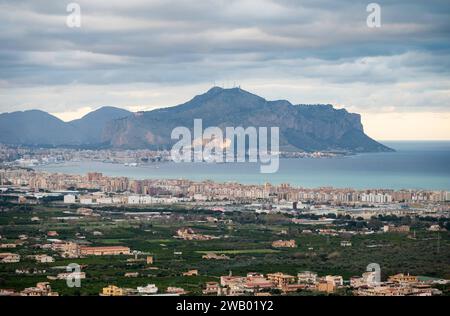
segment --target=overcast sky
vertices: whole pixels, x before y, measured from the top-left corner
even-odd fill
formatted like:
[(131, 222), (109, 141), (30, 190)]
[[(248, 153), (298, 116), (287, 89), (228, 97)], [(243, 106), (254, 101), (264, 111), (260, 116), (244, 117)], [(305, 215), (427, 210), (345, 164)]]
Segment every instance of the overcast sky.
[[(369, 28), (366, 22), (368, 1), (305, 0), (86, 0), (70, 1), (30, 0), (0, 0), (0, 112), (33, 109), (45, 110), (65, 120), (76, 119), (89, 111), (105, 105), (119, 106), (134, 111), (176, 105), (204, 92), (214, 85), (229, 87), (236, 85), (269, 99), (286, 99), (294, 103), (330, 103), (362, 114), (366, 132), (375, 139), (450, 139), (450, 0), (422, 0), (376, 1), (381, 7), (381, 28)], [(66, 6), (71, 2), (77, 2), (81, 8), (81, 28), (69, 28), (66, 24), (67, 15)]]

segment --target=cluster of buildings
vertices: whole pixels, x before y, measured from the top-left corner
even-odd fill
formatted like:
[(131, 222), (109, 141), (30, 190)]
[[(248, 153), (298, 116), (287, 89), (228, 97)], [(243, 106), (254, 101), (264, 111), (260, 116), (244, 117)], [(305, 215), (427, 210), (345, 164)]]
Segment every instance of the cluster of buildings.
[[(40, 248), (45, 249), (49, 249), (59, 253), (64, 258), (78, 258), (88, 256), (99, 256), (122, 255), (132, 255), (131, 251), (129, 247), (119, 246), (101, 246), (95, 247), (80, 245), (77, 243), (69, 241), (55, 241), (51, 243), (39, 245)], [(18, 253), (2, 252), (0, 255), (0, 263), (16, 263), (20, 262), (21, 257)], [(35, 260), (38, 263), (52, 263), (56, 260), (51, 256), (46, 254), (30, 255), (28, 257)]]
[(297, 247), (296, 242), (295, 240), (279, 240), (272, 242), (272, 247), (277, 248), (295, 248)]
[(174, 237), (179, 239), (188, 240), (207, 240), (218, 239), (218, 237), (196, 233), (195, 232), (192, 228), (182, 228), (177, 230), (176, 234)]
[(15, 253), (12, 253), (6, 252), (4, 253), (0, 253), (0, 263), (16, 263), (20, 262), (20, 255)]
[(425, 296), (442, 295), (441, 291), (433, 287), (435, 284), (444, 284), (448, 282), (447, 280), (436, 280), (428, 278), (422, 278), (401, 273), (389, 277), (387, 282), (375, 282), (369, 272), (364, 274), (362, 278), (351, 278), (350, 283), (351, 287), (354, 289), (353, 294), (357, 296)]
[(208, 252), (202, 256), (202, 259), (209, 260), (230, 260), (230, 257), (222, 253), (223, 254), (219, 254), (212, 252)]
[(0, 296), (56, 296), (60, 295), (56, 292), (52, 291), (51, 287), (49, 282), (38, 282), (35, 287), (30, 287), (18, 292), (12, 289), (0, 289)]
[[(78, 243), (71, 241), (62, 241), (56, 239), (49, 243), (39, 245), (40, 248), (44, 249), (48, 249), (59, 253), (61, 257), (66, 258), (78, 258), (86, 256), (98, 256), (121, 255), (131, 255), (132, 253), (130, 247), (120, 246), (92, 246), (82, 245)], [(52, 262), (49, 256), (44, 255), (40, 256), (34, 256), (42, 260), (47, 260), (47, 262)]]
[(171, 197), (157, 197), (146, 195), (124, 195), (120, 194), (112, 195), (107, 195), (101, 192), (96, 193), (79, 195), (71, 194), (64, 194), (64, 203), (69, 204), (94, 205), (140, 205), (163, 204), (172, 204), (190, 201), (186, 198)]
[(229, 275), (220, 277), (220, 282), (207, 282), (204, 287), (203, 294), (208, 295), (225, 295), (230, 296), (253, 295), (271, 295), (271, 293), (277, 293), (286, 294), (305, 290), (326, 293), (334, 293), (340, 289), (349, 289), (357, 296), (429, 296), (443, 294), (439, 290), (433, 287), (435, 285), (449, 282), (446, 280), (419, 279), (419, 277), (402, 274), (398, 274), (390, 277), (387, 282), (377, 282), (376, 277), (376, 272), (365, 272), (362, 276), (356, 277), (352, 277), (349, 282), (345, 282), (342, 276), (336, 275), (327, 275), (320, 278), (317, 273), (309, 271), (304, 271), (299, 273), (295, 276), (278, 272), (265, 275), (258, 273), (249, 273), (245, 276), (237, 276)]
[[(146, 296), (157, 295), (159, 288), (154, 284), (149, 284), (145, 286), (139, 286), (135, 289), (133, 288), (122, 288), (115, 285), (110, 285), (102, 289), (100, 296)], [(165, 295), (184, 295), (189, 293), (182, 288), (178, 287), (168, 287), (165, 292)]]
[[(138, 204), (175, 203), (187, 201), (247, 201), (264, 200), (270, 202), (284, 201), (288, 202), (311, 201), (322, 203), (349, 204), (384, 204), (402, 202), (411, 203), (432, 202), (436, 203), (450, 201), (450, 192), (442, 191), (404, 190), (397, 191), (385, 189), (363, 190), (348, 189), (324, 188), (311, 189), (292, 187), (288, 184), (283, 184), (275, 186), (268, 183), (261, 185), (247, 185), (235, 183), (218, 183), (210, 181), (197, 182), (188, 180), (167, 180), (163, 179), (147, 180), (132, 180), (125, 177), (109, 177), (97, 172), (92, 172), (85, 175), (73, 175), (38, 172), (27, 169), (3, 168), (0, 172), (0, 187), (14, 186), (28, 189), (30, 193), (45, 190), (56, 192), (66, 192), (68, 196), (64, 199), (66, 203), (94, 204)], [(82, 189), (96, 190), (101, 193), (94, 195), (68, 194), (66, 190), (84, 190)]]
[[(13, 165), (26, 166), (31, 166), (54, 163), (58, 163), (74, 161), (96, 161), (112, 163), (129, 164), (129, 165), (138, 164), (142, 164), (154, 162), (171, 161), (171, 155), (169, 150), (150, 150), (146, 149), (136, 150), (102, 149), (95, 150), (62, 148), (30, 148), (21, 146), (17, 147), (0, 144), (0, 162), (8, 162)], [(280, 158), (319, 158), (339, 156), (343, 154), (324, 152), (280, 152)]]
[[(249, 273), (245, 276), (237, 276), (229, 275), (220, 277), (220, 282), (207, 282), (203, 291), (204, 295), (225, 295), (230, 296), (253, 295), (268, 295), (275, 291), (282, 293), (287, 293), (296, 292), (300, 290), (312, 290), (330, 292), (334, 291), (337, 287), (343, 285), (342, 277), (336, 276), (327, 276), (323, 278), (318, 278), (316, 273), (306, 271), (300, 273), (296, 276), (291, 275), (278, 272), (265, 275), (258, 273)], [(327, 283), (328, 287), (322, 285)]]
[(390, 232), (405, 233), (409, 233), (410, 231), (410, 226), (406, 225), (401, 225), (397, 226), (390, 224), (392, 225), (384, 225), (383, 227), (383, 231), (386, 232)]
[(51, 263), (55, 261), (55, 259), (51, 256), (44, 254), (40, 254), (36, 255), (28, 256), (30, 257), (36, 261), (36, 262), (41, 263)]
[(94, 161), (125, 164), (142, 164), (154, 162), (166, 161), (170, 161), (170, 151), (160, 150), (162, 151), (155, 151), (143, 149), (141, 150), (128, 150), (106, 149), (95, 150), (62, 148), (39, 148), (13, 147), (0, 144), (0, 162), (4, 162), (17, 166), (30, 167), (40, 165), (60, 163), (74, 161)]
[(119, 255), (130, 255), (131, 251), (129, 247), (119, 246), (104, 246), (96, 247), (84, 246), (80, 246), (79, 248), (79, 252), (80, 256), (98, 256)]

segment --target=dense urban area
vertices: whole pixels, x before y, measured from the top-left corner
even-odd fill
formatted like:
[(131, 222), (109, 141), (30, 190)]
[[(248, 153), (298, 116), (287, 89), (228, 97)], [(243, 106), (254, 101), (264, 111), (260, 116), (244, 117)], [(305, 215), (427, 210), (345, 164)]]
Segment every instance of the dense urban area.
[[(2, 148), (3, 163), (0, 172), (0, 295), (46, 296), (61, 295), (96, 295), (109, 296), (152, 295), (316, 295), (397, 296), (418, 296), (449, 295), (450, 263), (450, 192), (443, 191), (374, 189), (368, 190), (325, 188), (308, 189), (284, 184), (249, 185), (180, 179), (166, 180), (136, 180), (125, 177), (109, 177), (97, 172), (75, 175), (41, 172), (33, 169), (31, 165), (72, 159), (75, 152), (84, 156), (88, 151), (67, 150), (65, 158), (61, 148), (56, 156), (43, 149), (32, 155), (23, 152), (17, 157), (18, 149)], [(140, 163), (163, 159), (161, 153), (124, 151), (115, 155), (118, 163)], [(102, 151), (97, 151), (98, 159), (103, 160)], [(93, 151), (85, 159), (92, 159)]]

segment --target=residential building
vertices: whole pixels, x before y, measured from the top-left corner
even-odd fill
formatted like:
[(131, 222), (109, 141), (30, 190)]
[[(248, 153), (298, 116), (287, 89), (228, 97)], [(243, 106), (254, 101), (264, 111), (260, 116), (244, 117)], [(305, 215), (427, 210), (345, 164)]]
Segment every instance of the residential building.
[(295, 277), (290, 275), (285, 274), (280, 272), (275, 273), (267, 274), (267, 278), (271, 281), (275, 283), (275, 284), (278, 288), (282, 288), (289, 284), (291, 284), (295, 282)]
[(26, 288), (22, 291), (20, 293), (21, 296), (58, 296), (58, 292), (52, 292), (51, 288), (50, 283), (46, 282), (40, 282), (36, 284), (36, 287), (32, 287)]
[(51, 263), (55, 261), (53, 257), (43, 254), (44, 255), (37, 255), (35, 256), (35, 260), (40, 263)]
[(391, 276), (388, 278), (389, 282), (404, 284), (405, 283), (417, 283), (418, 281), (418, 280), (417, 276), (412, 276), (408, 274), (398, 273), (400, 274), (398, 274)]
[(341, 276), (328, 275), (324, 277), (327, 282), (332, 282), (336, 287), (343, 286), (343, 277)]
[(166, 293), (172, 294), (183, 295), (187, 294), (187, 293), (183, 288), (177, 287), (168, 287), (166, 291)]
[(298, 284), (307, 284), (311, 285), (316, 283), (317, 279), (317, 273), (312, 272), (308, 271), (304, 271), (297, 274), (297, 276)]
[(207, 282), (206, 285), (205, 289), (201, 292), (206, 295), (210, 295), (212, 294), (219, 295), (220, 293), (220, 288), (219, 283), (215, 282)]
[(183, 276), (198, 276), (198, 270), (196, 269), (192, 269), (194, 270), (190, 270), (186, 272), (183, 272)]
[(286, 240), (288, 241), (281, 240), (277, 240), (272, 243), (272, 247), (277, 248), (293, 248), (297, 247), (296, 242), (295, 240)]
[(86, 276), (85, 272), (62, 272), (64, 273), (59, 273), (56, 278), (60, 280), (75, 279), (85, 279), (86, 277)]
[(332, 293), (333, 292), (336, 290), (336, 287), (334, 283), (330, 281), (328, 281), (324, 279), (320, 279), (317, 284), (317, 291), (322, 292)]
[(154, 285), (156, 284), (148, 284), (147, 286), (143, 287), (137, 287), (137, 290), (139, 294), (156, 294), (158, 292), (158, 288)]
[(101, 295), (104, 296), (123, 296), (124, 294), (124, 293), (123, 289), (118, 287), (114, 285), (109, 285), (109, 286), (102, 289), (102, 291)]
[(215, 253), (208, 253), (204, 255), (203, 254), (202, 258), (208, 260), (212, 260), (210, 259), (217, 260), (228, 260), (231, 258), (225, 255), (226, 254), (221, 254), (219, 255)]
[(98, 247), (80, 246), (80, 254), (84, 256), (93, 255), (101, 255), (99, 256), (107, 255), (131, 255), (130, 248), (122, 246), (106, 246)]
[(3, 263), (16, 263), (20, 262), (20, 256), (19, 254), (11, 253), (0, 253), (0, 262)]

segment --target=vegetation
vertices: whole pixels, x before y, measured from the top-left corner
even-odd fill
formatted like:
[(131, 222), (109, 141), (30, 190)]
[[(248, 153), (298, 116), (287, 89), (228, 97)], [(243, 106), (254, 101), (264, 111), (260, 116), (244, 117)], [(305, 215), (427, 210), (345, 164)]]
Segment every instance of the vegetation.
[[(302, 270), (316, 271), (319, 275), (338, 274), (347, 279), (352, 276), (362, 274), (369, 263), (378, 263), (381, 267), (383, 280), (389, 275), (401, 272), (450, 279), (450, 237), (448, 232), (431, 232), (425, 229), (436, 222), (431, 218), (413, 221), (415, 234), (388, 233), (360, 234), (341, 234), (337, 236), (324, 236), (316, 233), (315, 229), (324, 227), (305, 226), (293, 224), (287, 214), (261, 215), (243, 212), (220, 213), (203, 210), (187, 210), (179, 207), (167, 209), (100, 208), (95, 210), (99, 217), (84, 217), (76, 214), (76, 209), (69, 207), (57, 207), (49, 205), (23, 206), (2, 204), (3, 210), (0, 214), (0, 227), (1, 243), (15, 242), (22, 233), (29, 238), (14, 249), (3, 249), (4, 252), (12, 252), (21, 254), (21, 263), (0, 264), (0, 288), (12, 288), (18, 290), (34, 285), (40, 281), (49, 281), (54, 289), (63, 295), (97, 295), (103, 287), (113, 284), (123, 287), (134, 288), (154, 283), (163, 293), (168, 286), (182, 287), (193, 294), (200, 294), (206, 281), (217, 281), (221, 275), (227, 275), (231, 270), (234, 275), (244, 275), (249, 272), (283, 272), (295, 275)], [(51, 230), (59, 233), (58, 239), (89, 242), (96, 246), (105, 245), (123, 245), (143, 253), (137, 256), (144, 259), (146, 255), (154, 255), (154, 265), (147, 265), (145, 261), (127, 262), (133, 256), (108, 256), (65, 259), (50, 250), (37, 249), (34, 245), (48, 243), (46, 233)], [(47, 280), (48, 275), (53, 276), (64, 271), (68, 263), (77, 263), (83, 266), (87, 276), (80, 288), (69, 288), (63, 280)], [(368, 227), (376, 228), (391, 221), (408, 221), (408, 219), (394, 219), (378, 218), (367, 221), (340, 218), (332, 228), (359, 230)], [(190, 227), (197, 233), (215, 236), (219, 239), (200, 241), (188, 241), (174, 238), (177, 228)], [(55, 263), (39, 264), (26, 256), (42, 253), (53, 255)], [(271, 248), (272, 241), (294, 239), (298, 248)], [(201, 257), (208, 252), (228, 255), (231, 260), (206, 260)], [(144, 214), (140, 216), (126, 215), (124, 211), (138, 215), (143, 211), (171, 212), (167, 215), (150, 217)], [(46, 270), (46, 273), (28, 274), (16, 274), (16, 269)], [(182, 272), (198, 268), (199, 276), (182, 276)], [(139, 276), (134, 278), (124, 277), (126, 272), (139, 272)], [(352, 247), (343, 247), (339, 244), (344, 240), (351, 241)], [(32, 221), (31, 217), (39, 217), (40, 221)], [(207, 221), (208, 217), (213, 217), (218, 221)], [(304, 230), (314, 231), (307, 234)]]

